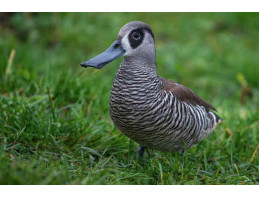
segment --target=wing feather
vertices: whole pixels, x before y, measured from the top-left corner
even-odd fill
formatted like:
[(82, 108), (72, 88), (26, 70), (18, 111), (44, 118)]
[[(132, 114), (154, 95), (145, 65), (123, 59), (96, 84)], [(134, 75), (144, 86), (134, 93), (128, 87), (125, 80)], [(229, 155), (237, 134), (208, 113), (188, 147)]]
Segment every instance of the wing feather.
[(175, 95), (177, 99), (183, 102), (194, 105), (194, 106), (197, 105), (203, 106), (206, 110), (208, 112), (211, 110), (218, 111), (213, 106), (201, 98), (194, 92), (188, 88), (174, 81), (162, 78), (161, 79), (163, 83), (163, 91), (171, 92)]

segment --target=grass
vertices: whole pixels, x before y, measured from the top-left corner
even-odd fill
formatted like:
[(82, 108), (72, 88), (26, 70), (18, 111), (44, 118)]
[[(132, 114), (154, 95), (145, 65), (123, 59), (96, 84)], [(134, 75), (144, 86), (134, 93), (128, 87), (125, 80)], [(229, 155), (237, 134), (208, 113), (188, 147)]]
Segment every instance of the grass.
[[(0, 180), (0, 184), (201, 184), (259, 184), (259, 68), (258, 64), (259, 60), (259, 13), (254, 13), (0, 13)], [(115, 61), (101, 70), (85, 69), (79, 66), (80, 63), (101, 52), (112, 43), (122, 25), (131, 20), (139, 20), (147, 22), (152, 27), (156, 40), (158, 71), (159, 75), (179, 82), (189, 87), (211, 103), (218, 109), (218, 114), (225, 120), (211, 135), (189, 151), (184, 158), (178, 153), (165, 153), (151, 150), (151, 156), (145, 155), (142, 161), (136, 163), (136, 154), (137, 144), (125, 136), (116, 129), (109, 116), (109, 96), (113, 79), (121, 59)], [(186, 166), (181, 165), (184, 159)]]

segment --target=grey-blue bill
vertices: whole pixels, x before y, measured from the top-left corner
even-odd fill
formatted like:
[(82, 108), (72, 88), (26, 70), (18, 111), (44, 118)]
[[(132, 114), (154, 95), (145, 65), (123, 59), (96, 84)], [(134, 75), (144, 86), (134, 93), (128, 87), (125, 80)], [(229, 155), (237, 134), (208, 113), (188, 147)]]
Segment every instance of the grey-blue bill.
[(99, 69), (100, 69), (107, 64), (119, 57), (124, 56), (122, 55), (126, 52), (125, 51), (121, 46), (121, 41), (122, 40), (118, 39), (116, 41), (112, 43), (112, 44), (107, 50), (100, 54), (83, 63), (79, 64), (82, 66), (87, 68), (88, 67), (93, 67)]

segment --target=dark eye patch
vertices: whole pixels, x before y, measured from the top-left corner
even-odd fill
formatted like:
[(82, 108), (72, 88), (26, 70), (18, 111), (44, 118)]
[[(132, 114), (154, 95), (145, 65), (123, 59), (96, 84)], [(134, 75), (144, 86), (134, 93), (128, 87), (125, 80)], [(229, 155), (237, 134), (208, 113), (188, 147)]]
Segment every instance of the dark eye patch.
[[(129, 42), (131, 47), (134, 49), (138, 47), (143, 41), (144, 37), (144, 31), (146, 31), (150, 33), (150, 34), (153, 38), (154, 40), (154, 35), (150, 27), (143, 27), (145, 28), (140, 28), (132, 30), (128, 37)], [(135, 33), (140, 34), (140, 38), (138, 39), (136, 39), (136, 37), (132, 35)]]
[(143, 29), (134, 29), (136, 30), (132, 30), (128, 37), (129, 42), (131, 47), (134, 49), (138, 47), (143, 41), (144, 37), (144, 33)]

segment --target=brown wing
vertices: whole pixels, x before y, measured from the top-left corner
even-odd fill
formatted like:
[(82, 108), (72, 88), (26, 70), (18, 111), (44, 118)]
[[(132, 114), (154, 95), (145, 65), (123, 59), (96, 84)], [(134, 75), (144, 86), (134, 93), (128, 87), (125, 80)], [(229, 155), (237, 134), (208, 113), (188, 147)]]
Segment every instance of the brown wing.
[(171, 80), (170, 80), (162, 78), (161, 79), (163, 82), (163, 90), (172, 92), (176, 97), (179, 100), (186, 103), (194, 105), (199, 105), (205, 107), (205, 108), (207, 112), (211, 109), (216, 111), (216, 109), (210, 104), (198, 96), (198, 95), (188, 88)]

